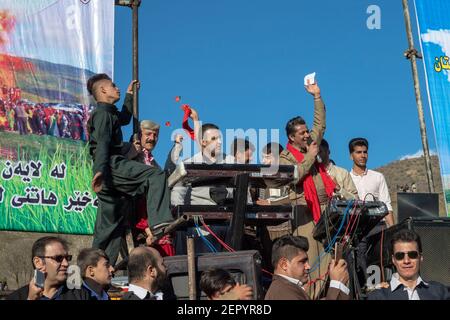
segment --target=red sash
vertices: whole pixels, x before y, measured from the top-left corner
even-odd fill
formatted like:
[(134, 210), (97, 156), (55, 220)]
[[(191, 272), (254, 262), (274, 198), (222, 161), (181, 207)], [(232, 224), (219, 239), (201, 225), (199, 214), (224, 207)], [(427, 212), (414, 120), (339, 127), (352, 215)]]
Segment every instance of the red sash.
[(182, 124), (182, 128), (187, 132), (192, 140), (196, 139), (195, 138), (195, 134), (194, 131), (189, 125), (188, 120), (191, 113), (191, 109), (189, 105), (185, 104), (180, 108), (184, 111), (184, 115)]
[[(302, 183), (306, 202), (309, 208), (312, 212), (314, 221), (317, 223), (320, 218), (321, 214), (321, 210), (316, 188), (311, 173), (308, 173), (303, 180), (299, 181), (299, 183)], [(325, 189), (328, 198), (331, 198), (334, 192), (335, 188), (335, 184), (328, 174), (323, 164), (315, 162), (314, 165), (319, 173), (322, 179)], [(302, 162), (304, 158), (304, 154), (303, 154), (293, 146), (289, 142), (286, 147), (295, 157), (298, 163)]]

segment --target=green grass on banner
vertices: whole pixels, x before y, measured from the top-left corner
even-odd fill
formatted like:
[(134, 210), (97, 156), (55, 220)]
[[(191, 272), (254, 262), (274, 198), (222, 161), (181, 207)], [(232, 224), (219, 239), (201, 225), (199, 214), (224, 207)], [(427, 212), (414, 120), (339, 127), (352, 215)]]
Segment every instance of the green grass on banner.
[[(48, 136), (26, 135), (22, 136), (13, 132), (0, 132), (0, 149), (8, 149), (17, 152), (17, 161), (28, 161), (33, 160), (42, 162), (41, 177), (32, 179), (29, 183), (23, 182), (21, 177), (14, 176), (11, 180), (0, 179), (0, 184), (5, 190), (4, 199), (0, 206), (0, 229), (7, 230), (17, 230), (43, 232), (52, 232), (82, 234), (92, 234), (95, 220), (96, 209), (89, 204), (83, 212), (65, 211), (63, 206), (68, 204), (69, 197), (74, 196), (75, 191), (83, 192), (89, 191), (94, 198), (95, 196), (90, 187), (92, 175), (91, 170), (91, 161), (87, 144), (82, 142)], [(53, 191), (58, 197), (58, 206), (37, 206), (26, 204), (21, 209), (11, 208), (11, 200), (14, 195), (24, 196), (26, 186), (45, 188), (47, 196), (49, 191)], [(50, 176), (51, 169), (64, 162), (67, 167), (65, 180), (57, 180)], [(5, 166), (5, 159), (0, 159), (0, 176)]]

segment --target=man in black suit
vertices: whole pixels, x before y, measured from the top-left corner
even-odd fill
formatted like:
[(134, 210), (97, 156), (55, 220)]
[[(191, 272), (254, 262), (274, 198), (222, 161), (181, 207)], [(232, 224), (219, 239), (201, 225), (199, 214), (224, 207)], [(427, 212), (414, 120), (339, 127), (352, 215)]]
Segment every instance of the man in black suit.
[(368, 294), (368, 300), (450, 300), (448, 288), (438, 282), (430, 281), (425, 282), (420, 275), (420, 265), (423, 260), (421, 239), (418, 234), (410, 230), (404, 229), (397, 232), (392, 238), (390, 243), (392, 255), (392, 261), (397, 271), (392, 276), (390, 283), (384, 288), (377, 289)]
[(160, 254), (156, 249), (149, 247), (137, 247), (131, 251), (129, 258), (128, 265), (129, 288), (127, 293), (122, 298), (122, 300), (163, 300), (164, 298), (161, 289), (164, 284), (166, 276), (166, 268), (163, 259)]
[(45, 274), (45, 280), (42, 287), (37, 287), (34, 277), (29, 284), (20, 288), (7, 297), (7, 300), (91, 300), (88, 293), (79, 289), (68, 289), (66, 282), (68, 276), (67, 272), (72, 256), (68, 254), (68, 246), (66, 241), (60, 238), (51, 236), (47, 236), (39, 239), (32, 245), (32, 262), (34, 269), (39, 271)]

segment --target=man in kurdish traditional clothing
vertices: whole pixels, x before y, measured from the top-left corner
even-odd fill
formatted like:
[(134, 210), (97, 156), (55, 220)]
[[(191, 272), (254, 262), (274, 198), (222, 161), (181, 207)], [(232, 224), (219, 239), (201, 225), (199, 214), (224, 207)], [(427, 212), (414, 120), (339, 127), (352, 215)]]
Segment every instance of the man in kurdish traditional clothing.
[(138, 195), (146, 195), (148, 219), (150, 228), (154, 237), (159, 237), (167, 226), (173, 219), (170, 209), (170, 194), (167, 186), (166, 175), (160, 168), (148, 166), (142, 163), (127, 159), (121, 152), (123, 147), (121, 126), (126, 125), (130, 122), (132, 115), (133, 84), (139, 84), (135, 80), (129, 85), (122, 110), (119, 112), (114, 104), (120, 99), (120, 91), (107, 74), (97, 74), (90, 78), (87, 85), (88, 91), (95, 98), (97, 105), (92, 113), (88, 123), (90, 153), (93, 159), (93, 173), (92, 188), (97, 193), (99, 204), (94, 233), (93, 247), (103, 249), (109, 257), (112, 265), (116, 262), (121, 245), (123, 220), (126, 213), (122, 204), (121, 197), (125, 195), (131, 197)]

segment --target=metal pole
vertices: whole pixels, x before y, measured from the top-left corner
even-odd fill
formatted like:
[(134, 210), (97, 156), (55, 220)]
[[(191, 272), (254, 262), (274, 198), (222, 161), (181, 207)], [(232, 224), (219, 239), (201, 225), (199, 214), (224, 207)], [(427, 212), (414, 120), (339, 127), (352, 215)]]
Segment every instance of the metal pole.
[(409, 45), (409, 49), (405, 51), (405, 57), (411, 61), (412, 72), (413, 76), (415, 93), (416, 100), (419, 118), (419, 122), (422, 142), (424, 153), (427, 177), (429, 192), (431, 193), (435, 192), (434, 187), (431, 162), (428, 143), (427, 139), (426, 126), (424, 117), (423, 108), (420, 89), (418, 73), (417, 69), (416, 58), (422, 58), (414, 47), (411, 23), (408, 4), (408, 0), (402, 0), (403, 4), (404, 18), (405, 20), (407, 36)]
[(195, 254), (194, 239), (190, 237), (187, 237), (187, 248), (188, 270), (188, 275), (189, 295), (189, 299), (192, 300), (196, 300), (197, 293), (196, 286), (196, 277), (195, 258)]
[[(132, 60), (133, 76), (133, 80), (139, 80), (138, 71), (138, 9), (142, 0), (115, 0), (115, 5), (120, 6), (126, 6), (132, 8)], [(133, 87), (133, 133), (137, 133), (139, 128), (139, 119), (138, 96), (138, 91), (135, 84)]]
[[(132, 43), (133, 49), (132, 48), (133, 71), (133, 80), (139, 80), (138, 69), (138, 11), (140, 3), (140, 0), (133, 0), (131, 4), (132, 12)], [(138, 95), (138, 91), (135, 84), (133, 87), (133, 133), (137, 133), (139, 128), (139, 118)]]

